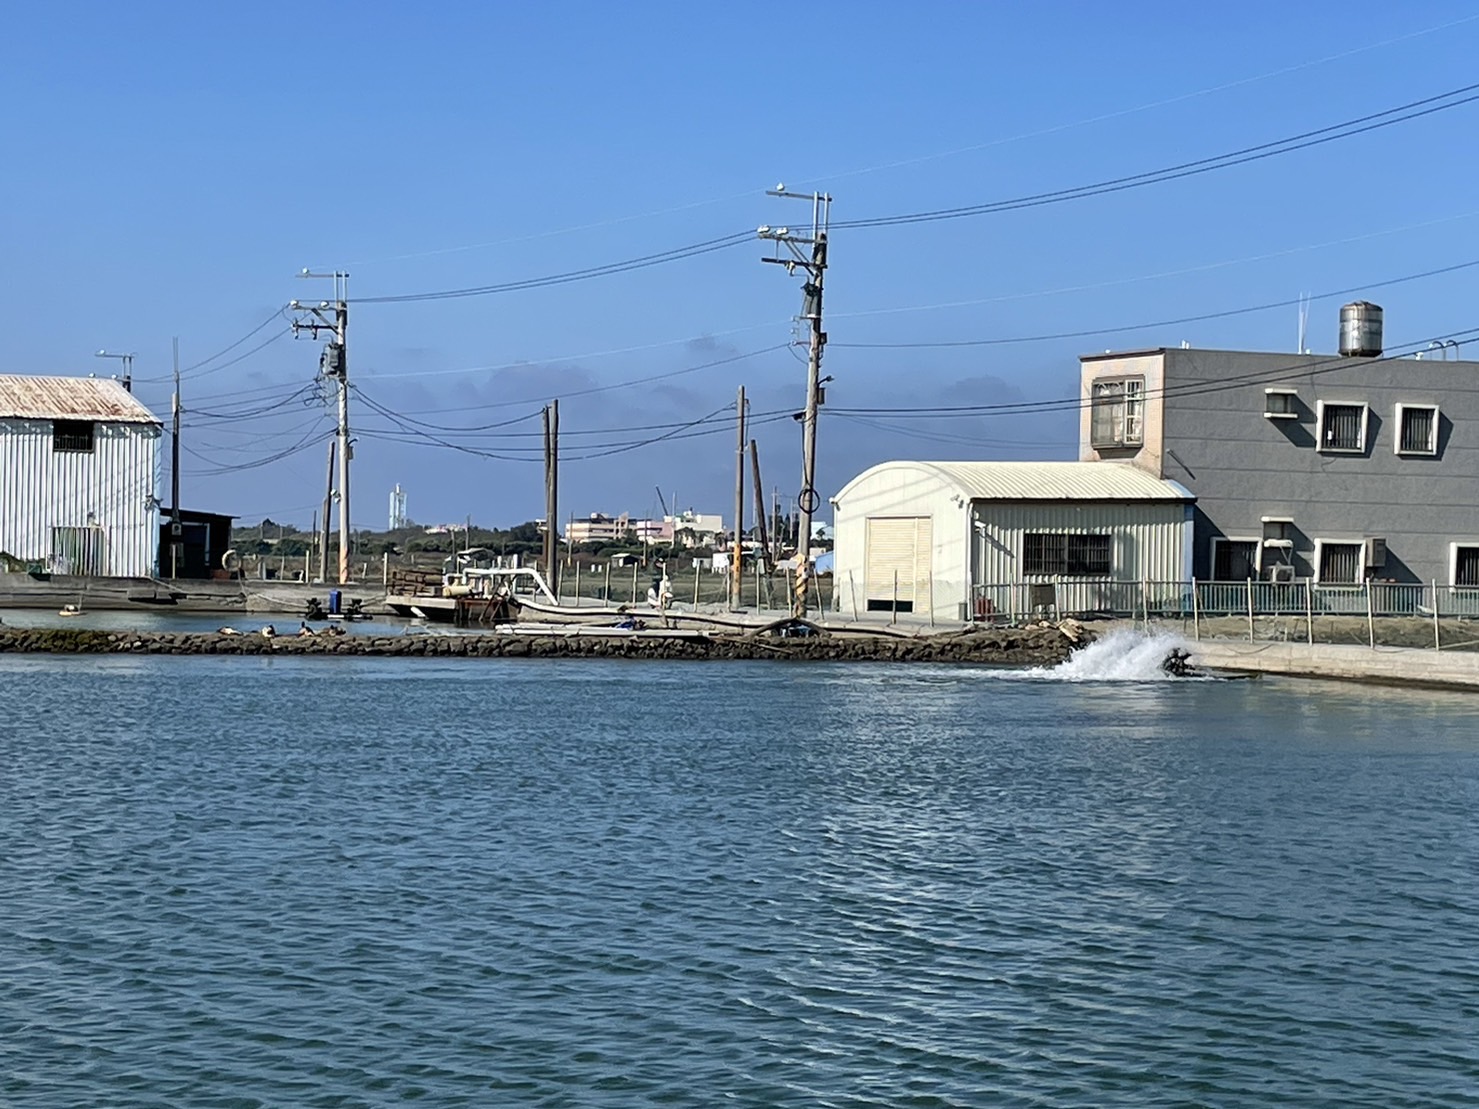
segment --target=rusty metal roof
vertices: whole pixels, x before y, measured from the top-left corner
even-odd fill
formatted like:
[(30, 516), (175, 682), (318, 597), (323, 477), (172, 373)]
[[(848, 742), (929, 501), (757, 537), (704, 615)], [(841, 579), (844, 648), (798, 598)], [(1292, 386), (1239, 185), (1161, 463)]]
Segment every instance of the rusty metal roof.
[(43, 419), (69, 419), (133, 423), (160, 423), (159, 419), (116, 380), (92, 378), (0, 375), (0, 418)]

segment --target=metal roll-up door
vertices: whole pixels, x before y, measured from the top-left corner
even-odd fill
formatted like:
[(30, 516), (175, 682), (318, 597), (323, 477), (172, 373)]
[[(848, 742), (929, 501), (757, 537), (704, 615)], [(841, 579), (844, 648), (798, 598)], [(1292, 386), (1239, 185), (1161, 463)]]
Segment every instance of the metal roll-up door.
[(917, 602), (923, 603), (928, 597), (930, 574), (932, 522), (930, 517), (904, 517), (900, 518), (868, 518), (866, 522), (866, 601), (871, 610), (888, 610), (897, 603), (899, 611), (913, 611)]

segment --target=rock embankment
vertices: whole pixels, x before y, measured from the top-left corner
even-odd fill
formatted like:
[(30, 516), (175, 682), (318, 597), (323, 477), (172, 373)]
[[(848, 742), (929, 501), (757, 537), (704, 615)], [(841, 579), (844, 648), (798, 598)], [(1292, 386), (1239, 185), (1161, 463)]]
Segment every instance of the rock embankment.
[(1079, 627), (1040, 626), (1028, 628), (974, 629), (964, 633), (914, 637), (850, 634), (780, 638), (772, 636), (726, 635), (691, 637), (516, 634), (274, 637), (185, 632), (126, 632), (68, 628), (18, 629), (0, 627), (0, 653), (430, 657), (445, 658), (612, 658), (698, 660), (778, 659), (804, 661), (857, 661), (990, 663), (1016, 665), (1046, 665), (1061, 662), (1086, 635)]

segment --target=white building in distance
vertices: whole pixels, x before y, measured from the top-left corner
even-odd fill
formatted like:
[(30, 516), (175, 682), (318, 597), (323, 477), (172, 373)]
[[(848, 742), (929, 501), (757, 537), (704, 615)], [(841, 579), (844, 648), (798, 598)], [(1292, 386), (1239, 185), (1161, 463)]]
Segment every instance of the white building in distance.
[(1145, 582), (1180, 582), (1190, 578), (1193, 496), (1182, 486), (1126, 464), (1094, 462), (935, 462), (895, 461), (874, 466), (851, 480), (835, 497), (834, 587), (837, 610), (850, 615), (871, 612), (912, 613), (946, 621), (999, 617), (1035, 606), (1058, 608), (1069, 602), (1081, 612)]
[(159, 504), (157, 494), (161, 421), (116, 381), (109, 379), (0, 375), (0, 552), (15, 562), (42, 567), (53, 573), (98, 576), (150, 576), (155, 572), (159, 537)]

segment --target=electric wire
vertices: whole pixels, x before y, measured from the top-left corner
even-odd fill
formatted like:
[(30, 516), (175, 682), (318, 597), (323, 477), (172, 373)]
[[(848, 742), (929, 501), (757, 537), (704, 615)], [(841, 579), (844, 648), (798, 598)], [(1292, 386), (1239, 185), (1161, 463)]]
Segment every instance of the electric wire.
[[(1313, 361), (1236, 375), (1213, 382), (1196, 382), (1145, 390), (1143, 397), (1188, 396), (1219, 392), (1243, 387), (1250, 384), (1266, 384), (1306, 377), (1319, 377), (1358, 365), (1372, 365), (1392, 362), (1430, 349), (1432, 344), (1447, 341), (1467, 342), (1479, 338), (1479, 328), (1471, 328), (1400, 345), (1391, 353), (1374, 358), (1354, 359), (1344, 354), (1318, 358)], [(895, 419), (936, 419), (986, 415), (1001, 415), (1080, 410), (1092, 407), (1092, 399), (1074, 398), (959, 406), (840, 408), (823, 411), (829, 416), (882, 416)]]
[(972, 205), (905, 214), (831, 222), (831, 229), (854, 229), (886, 227), (971, 217), (1077, 200), (1206, 173), (1329, 143), (1452, 109), (1479, 100), (1479, 82), (1346, 121), (1229, 152), (1144, 172), (1105, 180), (1081, 186)]
[(754, 232), (748, 230), (668, 250), (611, 263), (539, 277), (494, 284), (428, 292), (355, 298), (354, 303), (405, 303), (462, 298), (553, 286), (605, 276), (630, 272), (728, 249), (753, 240)]
[(1328, 300), (1437, 276), (1446, 275), (1479, 266), (1479, 258), (1399, 277), (1301, 297), (1184, 317), (1127, 325), (1053, 333), (985, 339), (895, 342), (831, 342), (829, 346), (854, 349), (910, 349), (972, 347), (1019, 344), (1123, 333), (1219, 319), (1297, 306), (1302, 303)]

